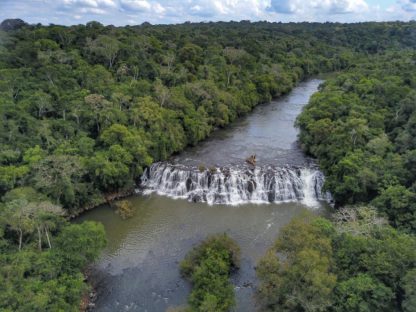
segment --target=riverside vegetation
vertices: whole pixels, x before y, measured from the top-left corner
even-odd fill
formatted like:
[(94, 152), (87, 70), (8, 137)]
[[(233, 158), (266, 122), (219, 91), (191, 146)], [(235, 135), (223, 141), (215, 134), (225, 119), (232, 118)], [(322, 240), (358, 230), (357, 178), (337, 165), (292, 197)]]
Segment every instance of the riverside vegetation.
[[(304, 150), (316, 157), (327, 178), (326, 186), (332, 193), (338, 206), (349, 204), (370, 204), (391, 223), (366, 234), (340, 234), (338, 227), (325, 221), (295, 222), (292, 226), (314, 234), (310, 249), (293, 246), (293, 252), (277, 242), (276, 249), (288, 254), (287, 258), (279, 261), (275, 253), (259, 266), (259, 275), (263, 282), (259, 297), (265, 307), (272, 310), (317, 311), (332, 309), (333, 298), (342, 294), (355, 303), (337, 308), (345, 311), (353, 307), (359, 311), (372, 311), (375, 303), (378, 309), (412, 309), (415, 298), (414, 279), (415, 256), (406, 248), (413, 245), (415, 226), (415, 150), (416, 22), (342, 24), (241, 22), (190, 24), (163, 26), (144, 25), (120, 27), (104, 26), (96, 22), (68, 27), (58, 26), (27, 25), (22, 21), (2, 24), (0, 32), (0, 105), (1, 109), (0, 194), (2, 200), (0, 208), (1, 229), (0, 234), (0, 308), (9, 311), (77, 310), (85, 288), (81, 271), (97, 256), (105, 241), (102, 226), (92, 223), (69, 225), (64, 217), (105, 202), (105, 196), (131, 191), (144, 168), (206, 138), (215, 128), (224, 127), (256, 106), (288, 92), (301, 80), (322, 72), (341, 72), (326, 82), (298, 120)], [(288, 283), (286, 290), (273, 291), (273, 286), (301, 273), (299, 269), (316, 266), (316, 276), (300, 278), (301, 300), (287, 298), (291, 286), (298, 290), (298, 285)], [(390, 263), (386, 258), (389, 251), (382, 246), (387, 241), (395, 252)], [(276, 280), (265, 280), (267, 264)], [(309, 289), (317, 283), (321, 286), (317, 291)], [(362, 258), (362, 264), (353, 262)]]
[(228, 311), (235, 305), (234, 292), (232, 285), (229, 280), (230, 274), (238, 268), (240, 263), (240, 250), (237, 244), (225, 234), (222, 234), (209, 237), (199, 245), (189, 252), (185, 258), (181, 263), (181, 274), (192, 283), (193, 287), (189, 300), (189, 311)]
[(415, 267), (416, 257), (416, 239), (412, 236), (398, 231), (390, 226), (379, 216), (374, 208), (361, 206), (340, 209), (333, 217), (333, 224), (329, 220), (310, 215), (306, 215), (296, 218), (282, 230), (274, 246), (263, 258), (258, 265), (257, 272), (260, 282), (258, 293), (258, 300), (263, 311), (409, 311), (415, 311), (416, 271)]
[(334, 224), (322, 219), (304, 218), (293, 221), (282, 231), (275, 245), (259, 264), (258, 275), (261, 281), (259, 299), (265, 311), (416, 311), (416, 240), (414, 236), (416, 229), (416, 131), (416, 54), (412, 50), (373, 56), (325, 82), (318, 93), (314, 94), (297, 121), (300, 131), (300, 140), (306, 152), (316, 157), (326, 176), (326, 187), (333, 195), (337, 206), (354, 205), (340, 210), (333, 215)]

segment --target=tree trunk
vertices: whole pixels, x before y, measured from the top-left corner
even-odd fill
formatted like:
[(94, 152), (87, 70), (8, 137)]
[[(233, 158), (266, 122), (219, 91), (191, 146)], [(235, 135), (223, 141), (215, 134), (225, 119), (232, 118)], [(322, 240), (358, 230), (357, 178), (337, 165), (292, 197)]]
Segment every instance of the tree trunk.
[(22, 245), (22, 239), (23, 233), (21, 229), (19, 229), (19, 251), (21, 251)]
[(232, 73), (230, 70), (228, 73), (227, 71), (227, 87), (229, 87)]
[(48, 233), (48, 230), (45, 226), (45, 232), (48, 244), (50, 249), (52, 248), (50, 240)]
[(38, 236), (38, 241), (39, 239), (38, 244), (39, 249), (41, 252), (42, 248), (41, 233), (39, 226), (37, 226)]

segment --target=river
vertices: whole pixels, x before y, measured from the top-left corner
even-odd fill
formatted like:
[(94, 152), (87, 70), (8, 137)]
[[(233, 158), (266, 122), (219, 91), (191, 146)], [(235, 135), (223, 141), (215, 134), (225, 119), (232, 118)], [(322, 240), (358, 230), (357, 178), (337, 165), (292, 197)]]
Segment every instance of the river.
[[(295, 216), (307, 209), (321, 214), (327, 212), (326, 195), (321, 193), (323, 177), (312, 160), (304, 156), (297, 143), (297, 130), (293, 125), (297, 116), (322, 81), (316, 78), (299, 84), (288, 96), (257, 107), (248, 117), (239, 120), (227, 129), (217, 131), (207, 140), (174, 157), (169, 162), (154, 164), (144, 177), (138, 194), (127, 199), (133, 204), (135, 216), (127, 220), (121, 220), (110, 207), (104, 205), (82, 215), (78, 220), (96, 220), (104, 224), (108, 241), (108, 245), (92, 270), (92, 278), (97, 291), (96, 311), (164, 311), (168, 308), (185, 304), (191, 287), (179, 274), (179, 263), (189, 250), (209, 234), (226, 232), (240, 244), (242, 255), (242, 267), (233, 277), (237, 302), (236, 311), (255, 311), (255, 301), (253, 297), (256, 285), (255, 266), (258, 260), (272, 244), (280, 229)], [(257, 165), (255, 169), (245, 164), (245, 159), (252, 154), (257, 155)], [(208, 169), (201, 170), (202, 165)]]

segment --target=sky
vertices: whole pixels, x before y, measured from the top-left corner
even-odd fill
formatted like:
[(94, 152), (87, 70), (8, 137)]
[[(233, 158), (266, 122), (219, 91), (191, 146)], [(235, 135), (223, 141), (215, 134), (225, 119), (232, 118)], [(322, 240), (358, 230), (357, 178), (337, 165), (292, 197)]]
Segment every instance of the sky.
[(56, 24), (68, 25), (79, 24), (84, 24), (89, 21), (98, 21), (105, 25), (112, 24), (117, 26), (128, 25), (135, 25), (147, 22), (154, 24), (163, 24), (182, 23), (188, 21), (194, 22), (243, 20), (281, 22), (299, 22), (303, 21), (316, 22), (348, 22), (401, 20), (406, 21), (416, 19), (416, 0), (291, 0), (0, 0), (0, 21), (7, 18), (20, 18), (29, 23)]

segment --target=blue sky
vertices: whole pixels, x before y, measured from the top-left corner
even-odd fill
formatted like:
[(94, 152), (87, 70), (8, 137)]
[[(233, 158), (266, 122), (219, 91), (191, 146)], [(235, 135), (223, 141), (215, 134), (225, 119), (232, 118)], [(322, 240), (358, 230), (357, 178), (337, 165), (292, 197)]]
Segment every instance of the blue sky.
[(155, 24), (181, 23), (187, 21), (213, 21), (248, 20), (255, 21), (262, 20), (287, 22), (291, 21), (300, 22), (298, 21), (322, 22), (329, 21), (348, 22), (402, 20), (406, 21), (416, 19), (416, 0), (308, 0), (0, 0), (0, 20), (7, 18), (20, 18), (30, 23), (38, 23), (47, 24), (51, 23), (67, 25), (85, 23), (92, 20), (98, 21), (104, 24), (123, 25), (141, 24), (146, 21)]

